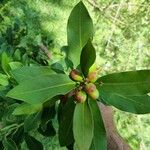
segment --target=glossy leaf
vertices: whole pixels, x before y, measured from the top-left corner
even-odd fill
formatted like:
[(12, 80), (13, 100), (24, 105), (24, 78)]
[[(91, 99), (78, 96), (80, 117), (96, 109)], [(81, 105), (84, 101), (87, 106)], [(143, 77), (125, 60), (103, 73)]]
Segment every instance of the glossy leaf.
[(93, 38), (93, 25), (92, 20), (87, 10), (82, 1), (80, 1), (73, 9), (71, 13), (68, 21), (67, 30), (68, 44), (69, 48), (68, 55), (69, 59), (72, 61), (76, 68), (79, 65), (80, 61), (80, 57), (83, 46), (84, 47), (88, 40)]
[(25, 138), (26, 143), (29, 150), (43, 150), (44, 149), (42, 143), (38, 141), (38, 140), (33, 137), (29, 135), (26, 135)]
[(44, 66), (31, 66), (33, 67), (29, 66), (25, 66), (25, 67), (20, 68), (12, 71), (12, 73), (14, 77), (17, 81), (18, 82), (20, 82), (27, 79), (27, 80), (32, 79), (39, 76), (48, 75), (54, 74), (54, 73), (51, 69), (50, 67)]
[(143, 114), (150, 113), (150, 96), (146, 95), (139, 95), (133, 96), (135, 95), (130, 96), (124, 95), (120, 95), (116, 93), (111, 93), (110, 95), (109, 93), (105, 99), (105, 101), (111, 105), (112, 105), (119, 109), (123, 111), (125, 111), (137, 114)]
[(94, 128), (94, 135), (90, 149), (91, 150), (107, 150), (107, 140), (106, 133), (102, 117), (100, 110), (100, 107), (99, 109), (97, 101), (95, 101), (91, 99), (89, 99), (89, 103), (91, 108), (92, 116), (93, 114)]
[(93, 64), (95, 61), (96, 57), (96, 53), (94, 48), (90, 40), (88, 42), (84, 47), (81, 54), (80, 63), (82, 72), (85, 76), (86, 77), (88, 75), (89, 69)]
[(110, 74), (102, 77), (98, 79), (97, 83), (102, 83), (100, 87), (99, 85), (99, 89), (100, 95), (101, 95), (103, 99), (105, 99), (105, 95), (107, 95), (107, 93), (117, 93), (123, 95), (139, 95), (148, 94), (146, 93), (150, 92), (150, 70), (140, 70), (138, 71), (133, 71), (118, 73)]
[(89, 150), (90, 146), (92, 142), (93, 136), (94, 127), (92, 115), (90, 108), (90, 107), (87, 102), (83, 103), (80, 103), (76, 104), (74, 115), (73, 122), (73, 130), (75, 141), (75, 145), (77, 145), (78, 149), (81, 150)]
[(27, 114), (28, 115), (29, 114), (33, 114), (41, 110), (42, 108), (42, 104), (37, 104), (33, 105), (28, 103), (23, 103), (21, 104), (15, 108), (14, 112), (13, 110), (13, 115), (22, 115)]
[[(73, 132), (72, 127), (73, 129), (73, 117), (75, 106), (75, 104), (73, 98), (69, 98), (71, 99), (68, 99), (66, 104), (64, 105), (63, 103), (61, 107), (62, 107), (60, 111), (59, 112), (59, 132), (58, 130), (59, 137), (59, 141), (61, 146), (67, 146), (73, 143), (74, 141)], [(61, 106), (61, 103), (60, 104)]]
[(75, 83), (65, 75), (61, 74), (56, 74), (58, 75), (53, 74), (49, 76), (42, 76), (33, 78), (35, 79), (25, 80), (22, 82), (8, 93), (7, 96), (12, 98), (24, 101), (31, 104), (36, 104), (43, 103), (49, 100), (55, 96), (58, 95), (65, 94), (74, 89)]

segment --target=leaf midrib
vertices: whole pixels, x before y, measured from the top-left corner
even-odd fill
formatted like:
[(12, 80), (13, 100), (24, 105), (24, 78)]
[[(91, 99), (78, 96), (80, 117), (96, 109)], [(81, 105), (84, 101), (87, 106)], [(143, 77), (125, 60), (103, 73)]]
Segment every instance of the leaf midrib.
[(139, 107), (145, 106), (144, 107), (150, 108), (146, 106), (148, 105), (144, 105), (143, 103), (138, 102), (135, 100), (125, 96), (115, 93), (116, 94), (112, 94), (112, 95), (116, 95), (121, 97), (125, 99), (127, 99), (132, 102), (136, 103), (140, 106)]
[(98, 84), (107, 85), (129, 85), (142, 84), (147, 84), (147, 81), (141, 81), (137, 82), (124, 82), (116, 83), (118, 82), (113, 83), (109, 82), (110, 83), (106, 83), (104, 82)]
[(49, 87), (39, 89), (35, 90), (32, 90), (24, 92), (17, 94), (18, 95), (26, 94), (27, 93), (31, 93), (38, 92), (50, 89), (54, 88), (58, 87), (57, 88), (62, 86), (73, 85), (75, 84), (73, 83), (68, 83), (66, 84), (62, 84)]
[[(80, 49), (82, 49), (82, 44), (81, 31), (81, 27), (82, 25), (81, 20), (81, 16), (80, 14), (79, 17), (79, 23), (78, 21), (79, 29), (79, 39), (80, 45)], [(80, 7), (80, 13), (81, 15), (81, 5)]]

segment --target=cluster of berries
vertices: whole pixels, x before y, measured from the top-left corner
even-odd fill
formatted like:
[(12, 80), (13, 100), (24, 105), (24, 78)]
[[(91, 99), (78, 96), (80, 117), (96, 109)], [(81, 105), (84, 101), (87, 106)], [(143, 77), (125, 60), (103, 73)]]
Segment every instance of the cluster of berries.
[(95, 84), (94, 84), (98, 77), (98, 69), (94, 66), (96, 65), (92, 66), (89, 70), (89, 74), (88, 72), (87, 78), (83, 78), (81, 73), (76, 69), (73, 69), (70, 73), (70, 78), (75, 81), (80, 83), (78, 88), (75, 91), (75, 98), (78, 103), (82, 103), (86, 101), (87, 97), (88, 94), (92, 99), (96, 100), (97, 98), (98, 100), (99, 95), (99, 91), (97, 89)]

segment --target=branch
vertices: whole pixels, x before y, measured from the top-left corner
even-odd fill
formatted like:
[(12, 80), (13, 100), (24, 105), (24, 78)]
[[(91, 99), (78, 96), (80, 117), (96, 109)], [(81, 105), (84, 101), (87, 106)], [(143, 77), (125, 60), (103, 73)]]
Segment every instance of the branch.
[(44, 46), (42, 42), (39, 46), (41, 50), (45, 53), (48, 58), (51, 59), (52, 55), (48, 49), (45, 45)]
[[(112, 20), (114, 20), (114, 17), (112, 16), (107, 16), (105, 12), (105, 11), (107, 8), (108, 7), (102, 8), (100, 8), (96, 2), (95, 0), (90, 0), (92, 1), (88, 0), (86, 1), (93, 7), (99, 11), (102, 16), (107, 18), (109, 21), (111, 17)], [(122, 24), (124, 24), (124, 23), (116, 18), (115, 20)]]
[(107, 142), (108, 146), (108, 150), (131, 150), (131, 148), (129, 146), (118, 133), (116, 128), (115, 125), (113, 118), (113, 112), (111, 107), (110, 106), (106, 106), (101, 103), (99, 104), (100, 108), (104, 122), (107, 134), (107, 138), (108, 144)]

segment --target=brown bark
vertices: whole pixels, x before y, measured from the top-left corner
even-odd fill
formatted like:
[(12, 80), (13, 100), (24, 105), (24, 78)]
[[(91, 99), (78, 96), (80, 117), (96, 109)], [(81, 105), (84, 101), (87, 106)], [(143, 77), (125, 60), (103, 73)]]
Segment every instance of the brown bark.
[(129, 146), (118, 133), (114, 123), (113, 116), (113, 112), (111, 107), (110, 106), (106, 106), (101, 103), (99, 104), (100, 108), (104, 122), (107, 134), (107, 138), (108, 144), (107, 142), (108, 146), (108, 150), (131, 150), (131, 148)]
[(52, 55), (46, 46), (41, 43), (39, 46), (41, 50), (45, 53), (49, 60), (50, 58), (51, 60)]

